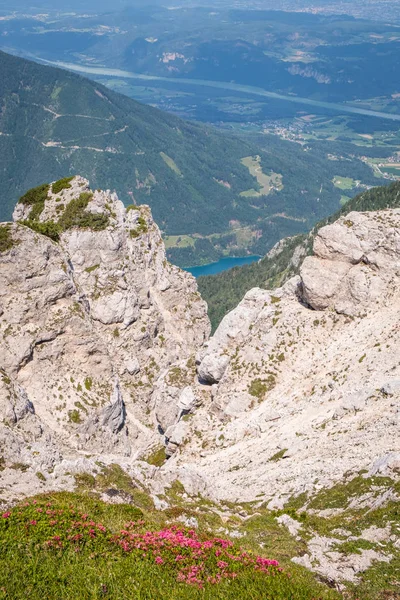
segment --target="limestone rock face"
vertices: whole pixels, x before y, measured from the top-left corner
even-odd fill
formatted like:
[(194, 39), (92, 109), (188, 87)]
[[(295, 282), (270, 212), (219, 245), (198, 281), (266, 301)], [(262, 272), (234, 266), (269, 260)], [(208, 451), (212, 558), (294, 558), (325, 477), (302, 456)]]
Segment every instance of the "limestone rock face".
[(331, 307), (337, 312), (351, 316), (361, 314), (364, 309), (376, 304), (378, 305), (387, 301), (386, 294), (390, 295), (400, 270), (400, 235), (398, 214), (394, 211), (383, 219), (380, 212), (366, 214), (353, 212), (342, 218), (332, 225), (322, 228), (316, 237), (314, 245), (314, 256), (306, 258), (301, 269), (304, 300), (315, 310), (324, 310)]
[(245, 339), (249, 332), (253, 322), (256, 318), (260, 311), (260, 307), (269, 299), (269, 295), (261, 290), (255, 289), (248, 292), (240, 306), (225, 317), (214, 336), (205, 345), (198, 356), (198, 361), (199, 365), (198, 369), (199, 379), (206, 383), (218, 383), (222, 378), (229, 363), (229, 356), (226, 352), (226, 347), (231, 346), (237, 342), (239, 343)]
[[(125, 208), (114, 193), (100, 191), (91, 192), (87, 181), (77, 176), (58, 194), (49, 193), (37, 222), (43, 224), (52, 223), (59, 228), (59, 242), (18, 223), (30, 218), (32, 206), (17, 204), (10, 232), (15, 245), (0, 255), (0, 453), (7, 462), (24, 462), (29, 465), (37, 463), (43, 455), (76, 454), (86, 451), (136, 457), (159, 441), (153, 393), (160, 375), (173, 364), (190, 360), (208, 338), (210, 329), (205, 304), (200, 297), (193, 277), (168, 263), (160, 233), (147, 206)], [(84, 217), (95, 215), (99, 219), (92, 228), (71, 212), (84, 193), (87, 202)], [(40, 444), (33, 455), (25, 448), (33, 442)], [(23, 461), (16, 458), (23, 448), (25, 453)], [(173, 412), (171, 422), (177, 417)]]
[[(398, 473), (400, 410), (400, 209), (369, 213), (352, 213), (320, 231), (315, 242), (315, 256), (305, 259), (300, 276), (288, 281), (283, 288), (271, 292), (259, 289), (251, 290), (235, 310), (226, 316), (214, 336), (198, 352), (198, 383), (192, 386), (193, 394), (204, 399), (193, 415), (185, 424), (185, 431), (168, 429), (168, 437), (178, 448), (158, 476), (172, 479), (181, 476), (182, 468), (197, 481), (202, 480), (208, 494), (216, 499), (268, 502), (271, 507), (280, 507), (290, 498), (303, 492), (313, 493), (342, 479), (345, 472)], [(180, 438), (184, 438), (184, 444), (179, 448)]]
[[(300, 274), (275, 291), (250, 290), (236, 309), (226, 316), (214, 336), (209, 340), (210, 325), (193, 277), (167, 263), (162, 239), (148, 207), (124, 207), (113, 193), (89, 190), (87, 181), (77, 177), (58, 195), (50, 191), (35, 224), (58, 232), (58, 243), (18, 222), (31, 219), (32, 206), (18, 205), (14, 214), (15, 223), (8, 226), (13, 246), (0, 254), (0, 466), (9, 498), (46, 489), (72, 489), (72, 474), (96, 471), (98, 461), (108, 465), (116, 462), (138, 480), (146, 481), (156, 495), (178, 478), (189, 494), (207, 495), (218, 500), (267, 502), (271, 508), (281, 508), (288, 499), (303, 492), (311, 494), (342, 479), (345, 473), (398, 476), (400, 449), (400, 327), (400, 209), (370, 213), (352, 213), (320, 231), (315, 240), (314, 255), (305, 259)], [(169, 460), (160, 469), (141, 461), (164, 443)], [(37, 473), (46, 472), (46, 484), (35, 477)], [(10, 468), (23, 465), (23, 473)]]

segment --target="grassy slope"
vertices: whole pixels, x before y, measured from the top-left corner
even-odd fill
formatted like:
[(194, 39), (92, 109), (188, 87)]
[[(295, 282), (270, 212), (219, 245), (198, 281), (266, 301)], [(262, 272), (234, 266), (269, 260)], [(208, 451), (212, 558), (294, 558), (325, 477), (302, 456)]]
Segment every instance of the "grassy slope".
[(342, 209), (331, 217), (317, 224), (308, 235), (298, 236), (288, 240), (281, 253), (272, 258), (266, 257), (259, 262), (235, 268), (214, 276), (199, 277), (198, 282), (200, 292), (208, 304), (210, 317), (214, 330), (218, 325), (223, 317), (239, 303), (247, 292), (254, 287), (272, 289), (281, 285), (289, 278), (298, 272), (298, 268), (290, 264), (295, 249), (302, 246), (307, 254), (311, 253), (313, 240), (316, 232), (320, 227), (336, 220), (339, 216), (347, 214), (352, 211), (366, 211), (400, 207), (400, 183), (397, 182), (388, 187), (378, 187), (361, 194), (348, 202)]
[[(163, 547), (148, 541), (149, 533), (143, 537), (143, 544), (148, 549), (128, 551), (122, 546), (129, 537), (120, 531), (143, 532), (172, 531), (166, 515), (149, 512), (145, 513), (128, 504), (109, 506), (87, 495), (62, 493), (39, 497), (7, 512), (0, 519), (0, 538), (2, 550), (0, 558), (0, 598), (10, 599), (71, 600), (130, 598), (145, 600), (163, 599), (168, 600), (236, 600), (240, 598), (255, 600), (311, 600), (315, 598), (333, 600), (339, 596), (318, 584), (312, 575), (294, 566), (288, 578), (288, 571), (270, 567), (268, 573), (258, 572), (251, 564), (245, 565), (228, 557), (241, 555), (239, 545), (224, 550), (212, 534), (199, 531), (196, 535), (200, 541), (211, 540), (213, 545), (200, 559), (195, 556), (196, 550), (179, 546), (174, 539), (170, 546), (166, 540)], [(206, 565), (206, 579), (226, 571), (236, 573), (236, 578), (222, 576), (220, 584), (205, 583), (203, 587), (177, 582), (177, 575), (183, 567), (202, 564)], [(138, 521), (143, 521), (133, 529), (126, 524)], [(249, 552), (250, 562), (254, 562), (257, 555)], [(217, 564), (223, 559), (226, 567)], [(176, 556), (183, 556), (184, 560), (176, 560)], [(187, 534), (188, 538), (195, 539), (193, 534)], [(162, 563), (156, 564), (156, 555)]]
[[(250, 600), (396, 600), (399, 596), (400, 552), (394, 541), (398, 538), (399, 503), (393, 500), (366, 511), (365, 498), (370, 497), (370, 504), (384, 494), (394, 497), (400, 493), (399, 483), (387, 477), (366, 478), (361, 474), (347, 479), (328, 490), (324, 489), (309, 497), (305, 494), (289, 500), (281, 511), (270, 511), (261, 503), (235, 505), (228, 502), (217, 505), (201, 497), (188, 497), (180, 483), (176, 481), (163, 498), (171, 506), (163, 511), (155, 510), (151, 498), (116, 465), (102, 468), (96, 478), (86, 473), (76, 476), (77, 489), (76, 493), (57, 493), (40, 496), (0, 513), (0, 598), (7, 600), (29, 599), (34, 600), (83, 600), (106, 598), (132, 598), (143, 600), (236, 600), (241, 597)], [(336, 539), (334, 548), (350, 561), (367, 548), (392, 556), (391, 564), (376, 562), (360, 577), (358, 583), (346, 585), (346, 590), (342, 595), (319, 583), (316, 576), (291, 561), (294, 556), (301, 556), (309, 552), (308, 543), (316, 535)], [(174, 523), (190, 536), (180, 522), (181, 518), (198, 520), (196, 535), (200, 541), (212, 540), (211, 551), (197, 559), (192, 551), (184, 549), (173, 541), (162, 548), (152, 542), (147, 550), (125, 551), (119, 542), (129, 539), (121, 530), (135, 531), (139, 534), (169, 530)], [(223, 578), (219, 586), (208, 583), (202, 588), (177, 582), (177, 574), (183, 565), (206, 563), (206, 576), (222, 570), (216, 562), (222, 558), (229, 563), (228, 572), (237, 571), (237, 578)], [(251, 563), (257, 555), (278, 561), (283, 573), (271, 568), (269, 575), (232, 560), (227, 554), (239, 556), (239, 548), (248, 553)], [(230, 539), (222, 532), (234, 531), (243, 536), (225, 555), (215, 556), (215, 549), (221, 549), (214, 536)], [(372, 526), (391, 529), (387, 541), (367, 541), (362, 535)], [(299, 534), (294, 537), (276, 519), (286, 513), (300, 524)], [(99, 500), (99, 493), (105, 491), (124, 499), (125, 504), (109, 505)], [(328, 518), (321, 516), (318, 511), (335, 508), (335, 514)], [(185, 556), (185, 564), (175, 560), (178, 554)], [(162, 557), (163, 564), (155, 564), (156, 555)], [(141, 521), (134, 529), (125, 525)], [(78, 534), (82, 539), (71, 539)]]

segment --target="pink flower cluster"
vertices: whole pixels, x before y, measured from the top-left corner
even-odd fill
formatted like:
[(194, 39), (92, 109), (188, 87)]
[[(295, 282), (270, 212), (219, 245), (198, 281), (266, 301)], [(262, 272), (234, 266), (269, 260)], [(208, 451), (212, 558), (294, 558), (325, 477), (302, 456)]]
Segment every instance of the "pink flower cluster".
[(112, 542), (116, 543), (125, 553), (135, 553), (153, 560), (160, 565), (165, 564), (176, 571), (177, 581), (203, 588), (205, 583), (218, 584), (224, 579), (235, 579), (243, 569), (252, 568), (256, 571), (271, 575), (282, 571), (277, 561), (253, 555), (240, 549), (235, 549), (231, 541), (219, 538), (215, 538), (204, 540), (200, 539), (194, 530), (186, 531), (175, 526), (156, 531), (144, 531), (139, 523), (130, 523), (117, 535), (112, 538)]
[(277, 561), (261, 557), (234, 546), (231, 541), (217, 537), (206, 539), (194, 530), (188, 530), (173, 526), (156, 531), (146, 530), (144, 521), (129, 522), (119, 533), (112, 535), (103, 524), (90, 519), (88, 515), (79, 512), (71, 506), (62, 510), (54, 508), (51, 503), (43, 504), (27, 503), (13, 510), (3, 513), (0, 523), (4, 527), (15, 526), (22, 541), (28, 539), (40, 544), (49, 551), (70, 550), (81, 552), (84, 548), (104, 552), (119, 550), (141, 560), (147, 560), (172, 574), (178, 582), (202, 588), (206, 585), (216, 585), (225, 580), (234, 580), (241, 574), (250, 570), (261, 573), (266, 576), (274, 576), (282, 571)]

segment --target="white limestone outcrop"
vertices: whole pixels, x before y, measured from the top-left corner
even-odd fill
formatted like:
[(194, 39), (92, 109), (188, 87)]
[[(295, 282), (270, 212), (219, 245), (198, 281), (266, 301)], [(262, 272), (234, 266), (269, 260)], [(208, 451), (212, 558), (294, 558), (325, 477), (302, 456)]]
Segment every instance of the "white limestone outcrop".
[(315, 240), (314, 256), (305, 259), (299, 277), (292, 278), (283, 288), (271, 292), (259, 289), (251, 290), (235, 310), (225, 317), (215, 334), (198, 353), (199, 383), (193, 387), (194, 395), (204, 394), (205, 401), (188, 421), (184, 444), (159, 473), (159, 477), (174, 479), (183, 467), (204, 480), (210, 497), (235, 501), (265, 501), (279, 508), (290, 498), (304, 492), (313, 493), (342, 479), (345, 472), (356, 474), (362, 470), (396, 476), (400, 446), (400, 209), (366, 213), (352, 213), (320, 231)]
[(50, 463), (57, 462), (64, 456), (78, 456), (83, 453), (138, 457), (160, 441), (156, 415), (165, 398), (153, 399), (153, 392), (160, 374), (182, 360), (186, 362), (194, 355), (208, 337), (210, 328), (205, 305), (198, 293), (194, 277), (167, 262), (160, 233), (147, 206), (125, 208), (114, 193), (99, 191), (91, 192), (87, 181), (77, 176), (59, 195), (49, 192), (39, 223), (58, 222), (69, 205), (85, 193), (91, 195), (86, 211), (107, 217), (107, 226), (98, 232), (88, 227), (73, 227), (61, 233), (58, 243), (17, 222), (28, 218), (33, 207), (18, 204), (14, 213), (15, 223), (9, 226), (15, 246), (0, 255), (0, 453), (6, 468), (21, 462), (27, 466), (26, 478), (46, 456)]

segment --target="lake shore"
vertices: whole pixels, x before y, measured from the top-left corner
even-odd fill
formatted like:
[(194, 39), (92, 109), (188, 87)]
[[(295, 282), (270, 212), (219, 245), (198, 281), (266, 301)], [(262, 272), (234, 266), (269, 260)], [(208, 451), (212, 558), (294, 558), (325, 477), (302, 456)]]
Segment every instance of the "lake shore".
[(262, 257), (258, 255), (250, 255), (252, 256), (238, 257), (225, 257), (220, 259), (219, 261), (199, 266), (188, 267), (184, 269), (197, 278), (202, 276), (213, 275), (217, 274), (235, 267), (253, 263), (261, 259)]

